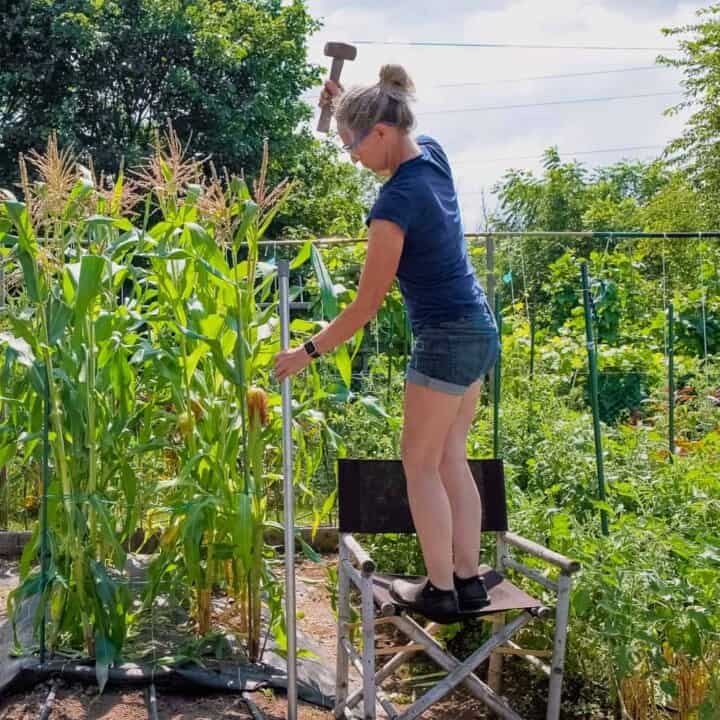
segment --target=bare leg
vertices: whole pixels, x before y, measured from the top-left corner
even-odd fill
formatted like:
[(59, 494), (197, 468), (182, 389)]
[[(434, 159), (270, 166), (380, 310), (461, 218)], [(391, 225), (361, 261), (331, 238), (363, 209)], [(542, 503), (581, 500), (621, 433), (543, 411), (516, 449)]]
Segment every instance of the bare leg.
[(453, 534), (453, 546), (455, 571), (458, 576), (464, 578), (476, 575), (479, 561), (481, 520), (481, 500), (467, 460), (467, 437), (475, 415), (476, 408), (483, 381), (477, 381), (464, 393), (459, 409), (447, 435), (440, 466), (440, 475), (448, 497), (451, 509)]
[(406, 383), (405, 398), (405, 415), (401, 446), (401, 455), (406, 479), (411, 512), (422, 550), (429, 577), (435, 587), (448, 590), (453, 588), (453, 562), (452, 555), (453, 533), (451, 505), (440, 475), (440, 466), (448, 433), (458, 413), (463, 397), (451, 395), (412, 383)]

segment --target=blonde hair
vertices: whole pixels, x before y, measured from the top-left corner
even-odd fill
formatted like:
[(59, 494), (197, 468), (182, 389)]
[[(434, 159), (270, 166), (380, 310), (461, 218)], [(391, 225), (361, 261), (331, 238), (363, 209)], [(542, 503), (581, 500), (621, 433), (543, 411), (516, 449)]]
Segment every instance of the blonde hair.
[(414, 100), (415, 86), (409, 75), (402, 66), (389, 64), (381, 66), (378, 83), (370, 86), (355, 86), (335, 99), (334, 110), (337, 123), (349, 129), (357, 135), (369, 131), (377, 122), (386, 122), (396, 127), (402, 132), (407, 133), (415, 126), (415, 117), (409, 104)]

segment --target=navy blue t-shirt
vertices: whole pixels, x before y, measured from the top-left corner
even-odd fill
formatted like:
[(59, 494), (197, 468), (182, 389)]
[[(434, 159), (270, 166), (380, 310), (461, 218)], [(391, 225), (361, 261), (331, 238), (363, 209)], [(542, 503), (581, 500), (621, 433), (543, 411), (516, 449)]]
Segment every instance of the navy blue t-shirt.
[(448, 159), (438, 142), (427, 136), (418, 136), (417, 142), (422, 152), (418, 157), (403, 162), (389, 180), (381, 187), (379, 195), (367, 218), (368, 226), (373, 219), (388, 220), (400, 226), (406, 234), (397, 273), (400, 288), (406, 304), (410, 321), (414, 331), (424, 323), (458, 319), (485, 301), (485, 294), (475, 275), (468, 256), (460, 210)]

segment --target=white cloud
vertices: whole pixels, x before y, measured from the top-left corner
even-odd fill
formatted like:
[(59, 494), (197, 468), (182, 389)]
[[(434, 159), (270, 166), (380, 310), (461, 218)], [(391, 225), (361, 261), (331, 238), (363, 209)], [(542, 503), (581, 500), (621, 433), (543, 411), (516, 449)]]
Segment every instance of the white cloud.
[[(514, 82), (517, 78), (653, 66), (658, 50), (589, 50), (502, 48), (439, 48), (373, 45), (359, 45), (357, 61), (345, 64), (344, 84), (375, 82), (380, 65), (393, 61), (405, 65), (418, 86), (418, 131), (434, 135), (445, 147), (453, 165), (468, 230), (478, 227), (481, 188), (486, 190), (491, 207), (490, 189), (509, 166), (539, 170), (542, 150), (557, 144), (562, 156), (570, 152), (633, 146), (662, 145), (680, 133), (687, 114), (666, 118), (662, 112), (681, 97), (652, 97), (595, 103), (428, 115), (422, 112), (489, 106), (524, 104), (572, 99), (680, 91), (678, 71), (668, 68), (587, 76)], [(385, 2), (365, 0), (341, 8), (329, 0), (309, 0), (310, 12), (325, 19), (325, 27), (311, 40), (311, 60), (328, 66), (322, 50), (326, 41), (378, 40), (389, 41), (488, 42), (524, 44), (649, 47), (670, 47), (674, 41), (663, 36), (660, 28), (691, 23), (703, 3), (666, 0), (631, 4), (616, 0), (555, 0), (551, 4), (537, 0), (418, 2)], [(623, 157), (649, 159), (660, 151), (645, 150), (577, 156), (589, 166), (613, 162)], [(486, 83), (461, 87), (437, 87), (442, 84), (463, 82)], [(496, 160), (500, 158), (534, 155), (538, 160)]]

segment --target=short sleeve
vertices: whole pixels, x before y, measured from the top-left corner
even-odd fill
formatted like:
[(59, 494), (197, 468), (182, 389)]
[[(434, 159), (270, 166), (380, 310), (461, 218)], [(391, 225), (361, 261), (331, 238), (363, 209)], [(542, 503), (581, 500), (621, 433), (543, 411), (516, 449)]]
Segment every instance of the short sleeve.
[(395, 223), (405, 232), (407, 232), (414, 214), (413, 194), (410, 188), (399, 184), (397, 185), (383, 187), (366, 220), (368, 226), (373, 219), (385, 220)]

